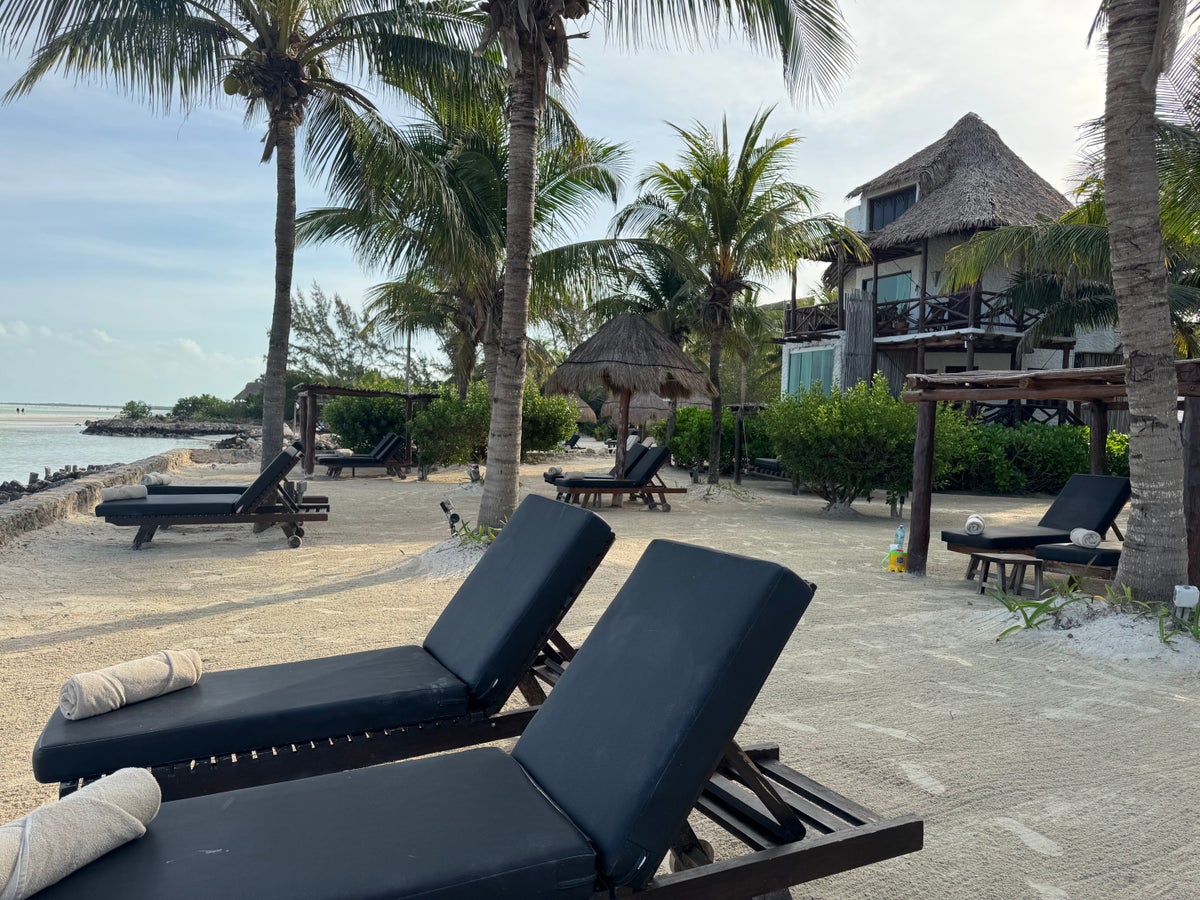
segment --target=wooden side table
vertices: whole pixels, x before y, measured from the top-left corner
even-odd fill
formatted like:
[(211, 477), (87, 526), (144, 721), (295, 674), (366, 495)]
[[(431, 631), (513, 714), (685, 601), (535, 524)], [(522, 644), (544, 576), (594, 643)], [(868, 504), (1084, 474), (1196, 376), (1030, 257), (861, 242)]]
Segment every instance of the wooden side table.
[(1018, 596), (1022, 594), (1027, 569), (1032, 568), (1034, 580), (1034, 597), (1040, 599), (1043, 591), (1043, 583), (1042, 574), (1043, 560), (1025, 554), (992, 552), (977, 552), (971, 554), (971, 569), (976, 570), (981, 562), (978, 593), (982, 594), (987, 589), (991, 565), (995, 564), (999, 575), (999, 585), (1002, 590)]

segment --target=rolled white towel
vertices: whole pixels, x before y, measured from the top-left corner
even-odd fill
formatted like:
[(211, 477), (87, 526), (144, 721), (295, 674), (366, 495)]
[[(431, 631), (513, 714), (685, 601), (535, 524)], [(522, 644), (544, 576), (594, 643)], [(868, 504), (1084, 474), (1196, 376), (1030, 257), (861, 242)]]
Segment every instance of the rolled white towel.
[(129, 704), (138, 702), (194, 685), (202, 675), (202, 662), (199, 653), (193, 649), (160, 651), (148, 657), (122, 663), (100, 670), (71, 676), (60, 688), (59, 708), (67, 719), (77, 720), (109, 712)]
[(1101, 535), (1094, 531), (1082, 528), (1071, 529), (1070, 536), (1071, 543), (1077, 546), (1089, 549), (1094, 549), (1098, 547), (1102, 541)]
[(561, 467), (552, 466), (548, 468), (547, 473), (548, 475), (552, 476), (561, 475), (562, 471)]
[(985, 522), (982, 516), (976, 514), (972, 514), (966, 519), (965, 530), (967, 534), (976, 535), (982, 534), (985, 529)]
[(353, 449), (349, 448), (339, 448), (334, 451), (336, 456), (343, 456), (348, 457), (354, 455)]
[(100, 496), (101, 502), (103, 502), (126, 499), (136, 499), (148, 497), (147, 487), (143, 484), (134, 485), (130, 485), (118, 485), (101, 489)]
[(143, 475), (140, 480), (142, 485), (150, 486), (153, 485), (166, 485), (171, 483), (171, 476), (167, 474), (155, 472), (150, 472)]
[(125, 843), (145, 835), (147, 825), (157, 816), (161, 802), (161, 789), (149, 770), (126, 767), (57, 801), (39, 808), (22, 818), (0, 826), (0, 900), (24, 900)]

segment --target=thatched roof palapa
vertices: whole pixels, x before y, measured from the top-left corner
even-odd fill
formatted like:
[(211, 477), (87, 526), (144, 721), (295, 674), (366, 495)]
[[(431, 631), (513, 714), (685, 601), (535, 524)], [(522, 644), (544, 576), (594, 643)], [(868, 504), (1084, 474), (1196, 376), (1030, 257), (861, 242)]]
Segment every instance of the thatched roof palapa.
[(624, 446), (628, 433), (630, 402), (634, 394), (650, 394), (668, 397), (715, 396), (716, 390), (708, 378), (674, 343), (642, 316), (626, 312), (602, 325), (595, 334), (576, 348), (548, 379), (545, 388), (549, 393), (568, 393), (598, 384), (607, 388), (620, 402), (616, 457), (618, 472), (624, 469)]
[(596, 412), (584, 399), (576, 393), (567, 399), (576, 405), (578, 412), (576, 423), (593, 424), (597, 422)]
[(940, 236), (973, 232), (981, 229), (1032, 223), (1042, 217), (1056, 218), (1071, 208), (1065, 197), (1021, 160), (979, 116), (971, 112), (958, 121), (942, 138), (875, 178), (853, 189), (847, 196), (871, 195), (916, 184), (918, 188), (917, 202), (902, 215), (869, 238), (868, 243), (877, 250)]
[(551, 375), (546, 384), (549, 393), (570, 393), (600, 383), (616, 396), (625, 392), (653, 394), (665, 397), (713, 396), (714, 390), (707, 376), (675, 345), (646, 319), (639, 315), (627, 313), (618, 316), (602, 325), (595, 334), (577, 347)]

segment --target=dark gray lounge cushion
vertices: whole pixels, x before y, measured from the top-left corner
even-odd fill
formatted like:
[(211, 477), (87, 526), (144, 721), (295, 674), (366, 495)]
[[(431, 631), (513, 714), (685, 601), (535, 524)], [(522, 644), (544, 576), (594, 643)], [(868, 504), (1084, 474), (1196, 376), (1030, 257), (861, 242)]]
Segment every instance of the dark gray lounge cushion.
[(733, 737), (812, 596), (813, 587), (780, 565), (660, 540), (652, 543), (512, 752), (535, 781), (591, 840), (601, 873), (612, 885), (640, 887), (656, 870), (678, 825), (683, 821), (726, 745)]
[(213, 900), (217, 898), (295, 898), (317, 900), (418, 897), (422, 900), (477, 900), (481, 898), (580, 900), (593, 895), (595, 856), (578, 830), (543, 796), (514, 761), (499, 749), (486, 748), (166, 803), (144, 837), (124, 845), (40, 894), (38, 900), (164, 900)]
[(55, 782), (112, 771), (123, 766), (150, 766), (465, 714), (468, 708), (467, 687), (419, 646), (404, 646), (273, 665), (205, 673), (195, 686), (87, 719), (70, 722), (56, 709), (34, 748), (33, 761), (34, 776), (41, 782)]
[(594, 487), (618, 489), (642, 487), (656, 475), (671, 453), (668, 447), (660, 446), (648, 449), (627, 471), (626, 478), (618, 479), (605, 476), (592, 476), (574, 479), (560, 479), (555, 483), (561, 488), (579, 487)]
[(988, 525), (983, 533), (975, 535), (964, 532), (943, 531), (940, 538), (947, 543), (983, 550), (1002, 550), (1028, 548), (1044, 543), (1052, 543), (1069, 541), (1070, 537), (1069, 531), (1031, 525), (999, 526)]
[(222, 493), (200, 493), (196, 494), (153, 494), (143, 498), (137, 498), (105, 501), (96, 506), (95, 514), (112, 522), (124, 518), (138, 518), (150, 516), (176, 517), (187, 516), (234, 515), (242, 495)]
[[(625, 464), (625, 469), (628, 473), (650, 448), (639, 442), (634, 444), (626, 453)], [(563, 480), (564, 473), (553, 474), (547, 472), (543, 474), (544, 481), (550, 484), (557, 485)], [(598, 479), (611, 479), (615, 477), (615, 466), (614, 471), (604, 475), (588, 475), (587, 478)]]
[(333, 454), (322, 454), (317, 456), (315, 460), (316, 464), (330, 466), (358, 467), (377, 466), (386, 465), (403, 438), (399, 435), (390, 432), (377, 443), (376, 447), (366, 454), (353, 454), (349, 455)]
[(1096, 548), (1087, 548), (1068, 543), (1045, 544), (1037, 546), (1035, 553), (1038, 558), (1078, 566), (1091, 566), (1107, 568), (1115, 568), (1120, 563), (1122, 543), (1114, 541), (1105, 541)]
[(282, 450), (247, 488), (235, 505), (235, 512), (242, 514), (251, 512), (263, 503), (267, 496), (298, 463), (302, 455), (302, 444), (296, 442)]
[(1001, 550), (1033, 547), (1044, 544), (1069, 542), (1071, 529), (1082, 528), (1103, 534), (1111, 527), (1130, 497), (1130, 483), (1127, 477), (1078, 474), (1070, 477), (1037, 525), (987, 526), (981, 534), (973, 535), (958, 531), (942, 531), (941, 538), (945, 543), (984, 550)]
[(430, 630), (423, 647), (466, 684), (474, 702), (489, 712), (499, 709), (601, 559), (614, 538), (611, 528), (595, 513), (532, 494), (524, 499)]

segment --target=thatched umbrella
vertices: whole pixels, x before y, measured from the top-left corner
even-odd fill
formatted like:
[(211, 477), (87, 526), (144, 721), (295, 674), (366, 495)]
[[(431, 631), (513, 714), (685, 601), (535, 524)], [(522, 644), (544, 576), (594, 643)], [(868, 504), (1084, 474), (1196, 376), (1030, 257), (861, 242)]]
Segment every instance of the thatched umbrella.
[[(671, 407), (671, 402), (652, 394), (637, 394), (631, 398), (629, 408), (629, 421), (631, 426), (636, 425), (643, 427), (654, 422), (665, 420), (669, 415)], [(607, 400), (601, 407), (601, 415), (607, 416), (613, 419), (618, 419), (620, 414), (620, 397)]]
[(575, 349), (551, 375), (546, 384), (546, 391), (553, 393), (568, 393), (600, 383), (620, 401), (616, 456), (617, 471), (624, 471), (625, 444), (628, 434), (630, 401), (635, 393), (681, 398), (699, 395), (712, 396), (716, 393), (707, 376), (660, 331), (642, 316), (628, 313), (618, 316), (602, 325), (595, 334)]
[(578, 412), (576, 422), (583, 424), (595, 424), (597, 421), (597, 415), (590, 405), (577, 394), (574, 394), (568, 399), (577, 406)]

